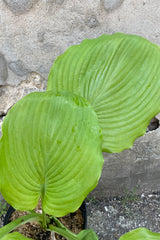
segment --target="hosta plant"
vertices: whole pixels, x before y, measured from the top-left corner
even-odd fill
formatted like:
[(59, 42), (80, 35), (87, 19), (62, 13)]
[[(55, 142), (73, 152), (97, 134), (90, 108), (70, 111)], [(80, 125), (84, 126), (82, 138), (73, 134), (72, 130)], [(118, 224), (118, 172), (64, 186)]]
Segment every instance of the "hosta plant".
[[(39, 199), (41, 199), (42, 207), (42, 215), (32, 212), (28, 215), (20, 218), (12, 222), (0, 229), (0, 239), (11, 239), (15, 234), (6, 236), (6, 234), (21, 224), (34, 220), (39, 222), (45, 229), (59, 233), (68, 239), (74, 240), (79, 239), (97, 239), (96, 235), (90, 230), (83, 230), (80, 234), (76, 235), (72, 233), (61, 224), (56, 217), (60, 217), (77, 210), (86, 196), (96, 185), (100, 176), (103, 162), (103, 158), (101, 150), (102, 138), (101, 130), (98, 124), (97, 116), (88, 101), (82, 97), (69, 93), (55, 93), (51, 91), (45, 92), (36, 92), (28, 95), (15, 104), (9, 112), (3, 123), (2, 130), (3, 135), (0, 142), (0, 186), (1, 192), (7, 202), (16, 209), (24, 211), (31, 211), (37, 206)], [(16, 232), (16, 239), (24, 239), (21, 235)], [(54, 220), (54, 224), (50, 223)]]
[[(43, 228), (59, 233), (70, 240), (93, 240), (99, 237), (91, 230), (84, 230), (77, 235), (70, 232), (58, 221), (57, 217), (65, 215), (78, 209), (87, 194), (94, 189), (100, 177), (103, 163), (102, 151), (111, 152), (119, 152), (132, 146), (135, 139), (144, 134), (151, 118), (160, 112), (160, 99), (159, 95), (160, 83), (160, 48), (141, 37), (117, 33), (113, 35), (103, 35), (97, 39), (85, 40), (79, 45), (70, 47), (63, 55), (59, 56), (52, 66), (48, 79), (47, 91), (29, 94), (14, 105), (4, 120), (2, 127), (2, 136), (0, 142), (0, 190), (6, 201), (16, 209), (29, 211), (30, 215), (17, 219), (0, 229), (0, 239), (6, 240), (11, 239), (28, 239), (17, 233), (8, 233), (16, 227), (26, 222), (35, 220), (41, 224)], [(145, 239), (160, 239), (159, 233), (153, 233), (146, 229), (140, 228), (124, 235), (120, 239), (134, 239), (138, 240)], [(41, 198), (42, 208), (42, 215), (38, 214), (33, 211), (37, 204)]]

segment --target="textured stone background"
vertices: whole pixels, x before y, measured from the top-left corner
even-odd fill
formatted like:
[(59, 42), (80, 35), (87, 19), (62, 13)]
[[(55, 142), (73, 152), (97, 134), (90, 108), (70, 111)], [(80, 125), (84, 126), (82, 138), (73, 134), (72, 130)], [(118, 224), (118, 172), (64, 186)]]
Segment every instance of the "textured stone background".
[(138, 194), (143, 192), (160, 191), (160, 183), (159, 179), (160, 173), (160, 130), (159, 128), (153, 132), (149, 132), (145, 135), (136, 140), (133, 147), (129, 150), (125, 150), (121, 153), (116, 153), (112, 154), (108, 153), (104, 153), (105, 162), (103, 168), (103, 173), (97, 188), (93, 191), (91, 195), (98, 198), (102, 198), (108, 196), (115, 196), (124, 194), (129, 191), (132, 191)]
[[(46, 90), (46, 80), (50, 69), (56, 57), (64, 52), (71, 45), (80, 43), (84, 38), (94, 38), (104, 34), (111, 34), (117, 32), (121, 32), (140, 35), (160, 45), (160, 0), (82, 0), (0, 0), (0, 117), (0, 124), (10, 107), (23, 96), (32, 91)], [(159, 189), (158, 177), (160, 170), (159, 155), (152, 154), (154, 150), (154, 144), (158, 144), (159, 133), (153, 134), (151, 132), (150, 136), (144, 137), (144, 143), (135, 145), (134, 149), (125, 151), (121, 154), (105, 155), (105, 163), (103, 173), (101, 180), (103, 188), (103, 195), (108, 195), (116, 194), (118, 190), (121, 191), (121, 186), (126, 185), (130, 187), (138, 184), (143, 187), (148, 185), (148, 189)], [(146, 138), (151, 140), (151, 147), (147, 148), (146, 143)], [(154, 173), (154, 186), (150, 177)], [(153, 136), (156, 141), (152, 144)], [(138, 172), (145, 172), (142, 175)], [(151, 160), (155, 156), (154, 162)], [(137, 152), (140, 152), (140, 157)], [(141, 147), (143, 150), (141, 154)]]

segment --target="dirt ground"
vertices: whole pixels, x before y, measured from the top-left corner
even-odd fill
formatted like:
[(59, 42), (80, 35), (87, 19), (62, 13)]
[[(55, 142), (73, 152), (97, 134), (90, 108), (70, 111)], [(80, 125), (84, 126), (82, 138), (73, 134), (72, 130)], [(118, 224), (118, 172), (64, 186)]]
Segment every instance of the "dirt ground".
[[(134, 194), (131, 195), (127, 194), (124, 198), (118, 197), (111, 199), (102, 199), (104, 200), (90, 199), (88, 198), (86, 202), (87, 208), (88, 220), (87, 218), (88, 224), (88, 228), (92, 228), (98, 235), (100, 240), (118, 240), (121, 235), (133, 229), (140, 227), (145, 227), (151, 230), (151, 231), (160, 232), (160, 192), (156, 192), (148, 194), (141, 194), (139, 197)], [(0, 226), (2, 226), (3, 222), (4, 215), (2, 215), (0, 219)]]

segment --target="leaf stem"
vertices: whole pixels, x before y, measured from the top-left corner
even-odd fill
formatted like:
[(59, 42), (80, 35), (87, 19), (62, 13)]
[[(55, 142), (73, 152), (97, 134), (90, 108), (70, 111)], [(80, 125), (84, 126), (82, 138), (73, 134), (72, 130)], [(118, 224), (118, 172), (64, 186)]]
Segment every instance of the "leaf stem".
[(61, 235), (66, 238), (70, 240), (78, 240), (78, 236), (63, 226), (63, 228), (58, 227), (50, 224), (48, 227), (50, 228), (46, 230), (57, 232), (56, 233)]
[(53, 222), (55, 223), (57, 227), (61, 228), (66, 229), (66, 228), (61, 222), (59, 219), (53, 216), (51, 216), (50, 219), (51, 221), (55, 221)]
[(41, 186), (41, 199), (42, 213), (42, 226), (45, 230), (47, 228), (47, 224), (45, 210), (44, 212), (43, 205), (45, 193), (45, 180), (44, 182)]
[(47, 227), (46, 215), (43, 209), (42, 207), (42, 226), (45, 230)]

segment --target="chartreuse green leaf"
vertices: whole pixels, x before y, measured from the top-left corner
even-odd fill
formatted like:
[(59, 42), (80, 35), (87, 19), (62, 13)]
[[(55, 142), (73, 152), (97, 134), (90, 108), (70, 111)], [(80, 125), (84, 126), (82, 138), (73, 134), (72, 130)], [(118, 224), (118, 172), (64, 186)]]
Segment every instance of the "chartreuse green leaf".
[(40, 92), (32, 93), (26, 96), (14, 105), (5, 118), (2, 127), (2, 136), (0, 142), (0, 191), (8, 203), (18, 210), (30, 210), (35, 208), (40, 198), (43, 200), (42, 205), (45, 212), (51, 215), (58, 216), (63, 216), (70, 212), (74, 212), (81, 204), (84, 199), (92, 189), (96, 186), (100, 176), (103, 163), (103, 157), (101, 151), (101, 130), (98, 124), (97, 116), (87, 100), (74, 94), (64, 93), (55, 94), (51, 91), (46, 92)]
[(54, 218), (54, 222), (56, 223), (56, 227), (55, 225), (49, 225), (49, 229), (47, 230), (51, 230), (63, 236), (67, 239), (72, 240), (98, 240), (98, 237), (95, 232), (91, 229), (84, 230), (82, 231), (77, 235), (69, 230), (70, 229), (65, 228), (62, 224), (58, 219)]
[(122, 236), (121, 236), (119, 240), (160, 240), (160, 233), (156, 233), (152, 232), (149, 230), (145, 228), (137, 228), (139, 229), (132, 230), (132, 231), (127, 233)]
[(65, 90), (72, 92), (85, 98), (90, 102), (97, 114), (99, 122), (103, 135), (103, 141), (102, 150), (109, 152), (119, 152), (132, 146), (135, 139), (144, 134), (151, 118), (160, 112), (160, 99), (159, 95), (160, 83), (160, 47), (139, 36), (118, 33), (113, 35), (103, 35), (97, 39), (85, 40), (79, 45), (70, 47), (65, 53), (57, 58), (52, 67), (49, 76), (47, 89), (57, 91)]
[(81, 231), (78, 235), (78, 239), (81, 240), (98, 240), (98, 237), (95, 232), (91, 229), (89, 229)]
[(28, 238), (26, 237), (17, 232), (12, 233), (8, 234), (2, 238), (0, 238), (2, 240), (32, 240), (34, 239)]

